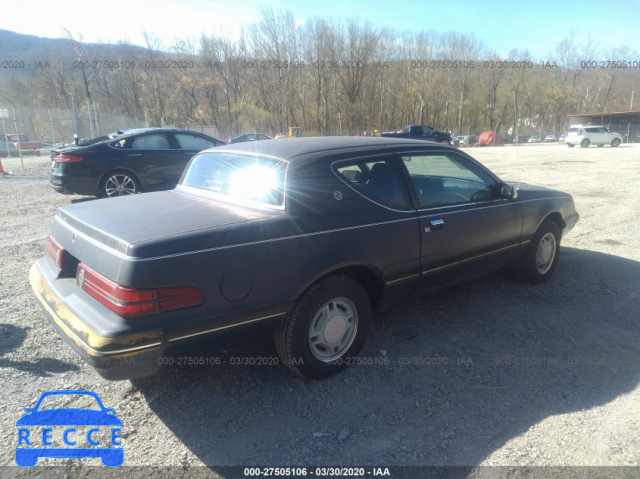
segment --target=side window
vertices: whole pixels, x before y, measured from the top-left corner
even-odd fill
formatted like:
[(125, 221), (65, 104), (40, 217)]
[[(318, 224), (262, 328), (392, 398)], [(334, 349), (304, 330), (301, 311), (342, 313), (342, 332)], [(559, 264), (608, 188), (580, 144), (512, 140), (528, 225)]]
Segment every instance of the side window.
[(378, 159), (339, 165), (335, 170), (342, 179), (353, 188), (364, 196), (379, 204), (396, 209), (408, 209), (410, 204), (406, 189), (396, 169), (390, 160)]
[(598, 129), (593, 127), (587, 127), (589, 128), (585, 128), (585, 131), (590, 134), (597, 133)]
[(417, 154), (415, 155), (405, 155), (401, 157), (410, 177), (418, 199), (420, 208), (442, 206), (491, 200), (493, 198), (494, 186), (493, 180), (480, 169), (458, 157), (447, 154), (431, 155)]
[(160, 150), (171, 149), (170, 145), (168, 140), (164, 134), (150, 134), (138, 137), (137, 137), (132, 140), (131, 147), (132, 149), (141, 150)]
[(199, 151), (207, 149), (215, 146), (214, 143), (198, 136), (186, 133), (175, 133), (175, 137), (179, 145), (180, 149), (189, 150), (195, 150)]

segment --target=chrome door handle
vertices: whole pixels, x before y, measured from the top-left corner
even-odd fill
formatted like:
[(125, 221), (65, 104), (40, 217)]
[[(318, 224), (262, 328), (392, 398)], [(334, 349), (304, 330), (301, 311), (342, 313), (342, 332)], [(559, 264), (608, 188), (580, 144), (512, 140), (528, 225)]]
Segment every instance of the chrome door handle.
[(435, 220), (430, 220), (429, 225), (430, 223), (430, 229), (433, 230), (438, 230), (443, 229), (444, 225), (444, 220), (440, 219), (433, 219)]

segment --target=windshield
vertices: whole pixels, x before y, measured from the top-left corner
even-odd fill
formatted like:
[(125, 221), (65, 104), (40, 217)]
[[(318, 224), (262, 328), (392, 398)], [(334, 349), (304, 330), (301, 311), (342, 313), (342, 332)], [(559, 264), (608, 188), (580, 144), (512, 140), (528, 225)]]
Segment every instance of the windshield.
[(205, 190), (224, 195), (233, 200), (245, 200), (262, 203), (273, 206), (284, 206), (284, 181), (287, 162), (258, 156), (228, 153), (206, 152), (194, 157), (184, 174), (181, 185)]

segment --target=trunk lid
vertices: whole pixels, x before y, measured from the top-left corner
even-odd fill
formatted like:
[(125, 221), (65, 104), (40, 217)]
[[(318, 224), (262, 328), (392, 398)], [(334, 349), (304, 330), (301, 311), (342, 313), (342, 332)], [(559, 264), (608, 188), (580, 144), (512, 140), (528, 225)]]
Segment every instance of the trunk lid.
[(185, 254), (224, 246), (265, 239), (266, 229), (247, 227), (251, 223), (275, 216), (284, 216), (282, 211), (262, 210), (240, 207), (182, 192), (173, 190), (154, 193), (97, 200), (69, 205), (59, 208), (52, 227), (53, 236), (69, 255), (116, 282), (123, 262), (127, 261)]

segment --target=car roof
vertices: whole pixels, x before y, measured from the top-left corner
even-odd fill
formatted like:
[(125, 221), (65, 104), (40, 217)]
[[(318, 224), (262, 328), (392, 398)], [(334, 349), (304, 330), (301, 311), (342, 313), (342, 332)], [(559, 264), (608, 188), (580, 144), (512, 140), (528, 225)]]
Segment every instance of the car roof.
[(133, 129), (119, 130), (107, 136), (113, 139), (116, 138), (120, 138), (126, 136), (144, 133), (156, 131), (189, 131), (178, 128), (170, 127), (149, 127), (147, 128), (139, 128)]
[(204, 150), (210, 152), (243, 152), (274, 157), (289, 161), (294, 161), (298, 158), (306, 157), (317, 154), (336, 154), (360, 150), (364, 152), (369, 151), (383, 153), (386, 149), (388, 153), (400, 147), (417, 147), (421, 149), (430, 148), (436, 151), (448, 150), (449, 151), (460, 151), (455, 148), (428, 141), (396, 138), (376, 137), (306, 137), (302, 138), (295, 138), (279, 139), (268, 142), (249, 142), (219, 146), (214, 149)]

